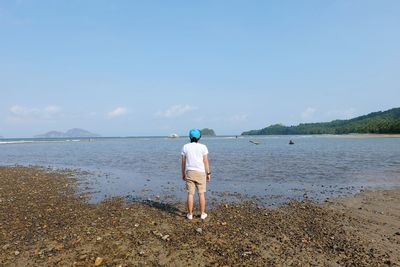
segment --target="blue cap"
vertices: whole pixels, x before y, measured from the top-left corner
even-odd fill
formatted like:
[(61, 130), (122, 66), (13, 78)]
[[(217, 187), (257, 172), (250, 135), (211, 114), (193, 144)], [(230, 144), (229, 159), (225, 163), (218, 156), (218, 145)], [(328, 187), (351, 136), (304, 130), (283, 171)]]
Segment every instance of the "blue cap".
[(201, 138), (201, 131), (198, 129), (191, 129), (189, 132), (189, 137), (190, 139), (194, 138), (199, 139)]

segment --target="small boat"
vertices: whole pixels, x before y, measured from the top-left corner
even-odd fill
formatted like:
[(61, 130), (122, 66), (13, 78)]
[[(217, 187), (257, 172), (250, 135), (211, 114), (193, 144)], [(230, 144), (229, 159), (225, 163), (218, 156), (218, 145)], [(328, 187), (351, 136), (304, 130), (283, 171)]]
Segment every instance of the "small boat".
[(289, 143), (289, 145), (291, 145), (295, 144), (293, 140), (290, 140)]
[(176, 133), (169, 135), (169, 138), (178, 138), (179, 137), (178, 134), (174, 134)]
[(260, 144), (260, 142), (253, 140), (249, 140), (249, 142), (253, 144), (258, 145)]

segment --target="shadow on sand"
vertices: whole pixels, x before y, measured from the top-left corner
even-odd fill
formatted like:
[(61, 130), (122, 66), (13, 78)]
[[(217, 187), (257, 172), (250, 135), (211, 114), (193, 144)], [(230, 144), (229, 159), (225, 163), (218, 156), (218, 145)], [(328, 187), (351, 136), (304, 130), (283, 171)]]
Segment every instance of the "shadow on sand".
[(181, 217), (182, 217), (186, 214), (183, 208), (184, 207), (178, 207), (182, 205), (183, 204), (173, 203), (165, 203), (157, 201), (149, 200), (142, 200), (140, 201), (135, 201), (140, 203), (160, 210), (161, 211), (171, 213), (169, 214)]

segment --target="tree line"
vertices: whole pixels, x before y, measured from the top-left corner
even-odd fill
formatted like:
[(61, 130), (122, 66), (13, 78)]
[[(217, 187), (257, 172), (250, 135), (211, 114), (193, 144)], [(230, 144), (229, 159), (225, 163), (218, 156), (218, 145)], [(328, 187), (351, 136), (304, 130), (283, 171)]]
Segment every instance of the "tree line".
[(312, 123), (303, 123), (296, 126), (285, 126), (281, 124), (275, 124), (262, 129), (243, 132), (242, 135), (297, 135), (320, 134), (338, 134), (361, 133), (388, 134), (400, 134), (400, 108), (394, 108), (389, 110), (376, 112), (348, 120), (335, 120), (330, 122)]

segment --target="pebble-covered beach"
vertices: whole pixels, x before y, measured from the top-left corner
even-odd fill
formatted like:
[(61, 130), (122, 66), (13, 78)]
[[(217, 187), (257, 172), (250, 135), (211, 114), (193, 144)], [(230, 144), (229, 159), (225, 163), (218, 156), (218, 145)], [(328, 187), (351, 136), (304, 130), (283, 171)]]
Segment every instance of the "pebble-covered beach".
[(197, 217), (192, 221), (185, 220), (184, 202), (173, 205), (155, 201), (130, 203), (121, 198), (108, 199), (98, 204), (88, 204), (88, 196), (76, 190), (80, 180), (72, 177), (72, 172), (67, 170), (54, 171), (31, 167), (0, 167), (0, 266), (310, 266), (400, 266), (400, 190), (374, 191), (351, 197), (320, 204), (308, 202), (291, 202), (284, 206), (272, 208), (260, 207), (250, 202), (235, 203), (220, 203), (208, 211), (209, 217), (203, 222)]

